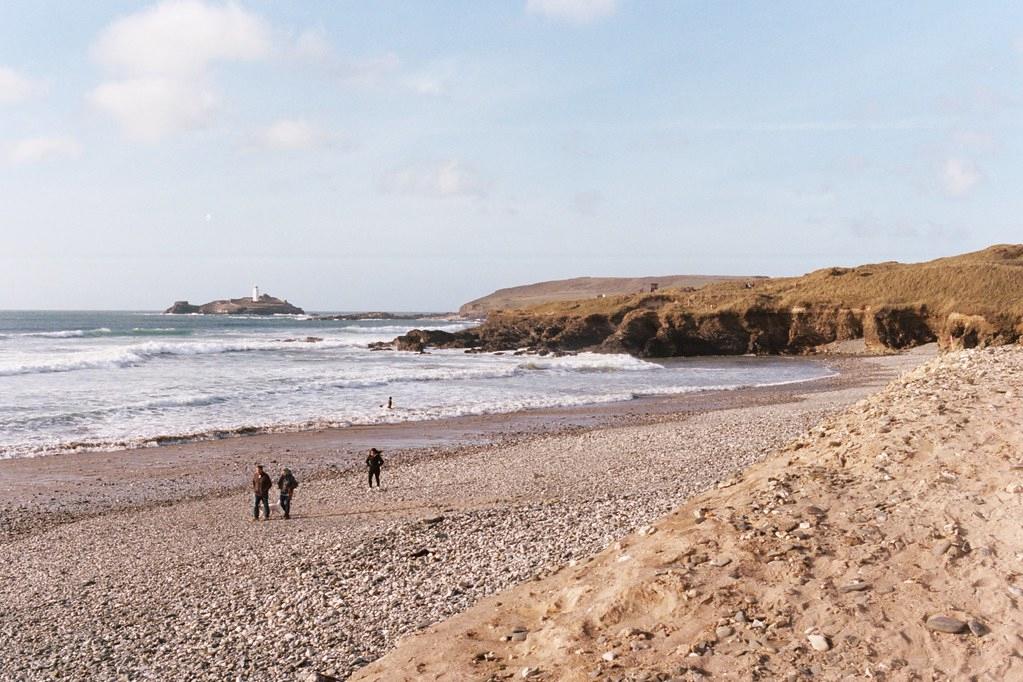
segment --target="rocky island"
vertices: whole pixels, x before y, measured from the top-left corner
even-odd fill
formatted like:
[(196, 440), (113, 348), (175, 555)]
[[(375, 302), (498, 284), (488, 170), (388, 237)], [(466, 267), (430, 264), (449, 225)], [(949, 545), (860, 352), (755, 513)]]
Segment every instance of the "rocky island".
[(252, 315), (292, 314), (297, 315), (305, 314), (304, 310), (284, 300), (265, 294), (260, 295), (257, 293), (250, 297), (216, 300), (200, 305), (193, 305), (187, 301), (177, 301), (170, 307), (163, 312), (166, 314)]

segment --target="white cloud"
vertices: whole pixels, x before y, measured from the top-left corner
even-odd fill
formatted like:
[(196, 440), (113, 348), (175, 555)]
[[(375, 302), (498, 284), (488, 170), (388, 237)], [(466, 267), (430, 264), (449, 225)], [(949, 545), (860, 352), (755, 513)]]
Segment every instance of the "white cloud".
[(189, 76), (203, 73), (210, 63), (217, 61), (252, 60), (267, 56), (271, 50), (270, 30), (263, 20), (233, 3), (221, 6), (206, 3), (199, 0), (167, 0), (157, 5), (117, 20), (105, 29), (93, 47), (92, 54), (96, 60), (113, 70), (130, 75), (166, 75)]
[(90, 93), (89, 100), (94, 106), (110, 115), (119, 122), (128, 137), (145, 141), (156, 141), (172, 133), (204, 126), (208, 121), (217, 101), (216, 95), (212, 88), (201, 81), (194, 82), (162, 77), (143, 77), (103, 83)]
[(446, 83), (441, 79), (429, 76), (417, 76), (406, 79), (406, 84), (410, 89), (419, 94), (436, 96), (443, 95), (446, 90)]
[(947, 194), (954, 197), (961, 197), (971, 192), (984, 176), (972, 161), (959, 158), (947, 158), (944, 164), (941, 177), (943, 186)]
[(453, 159), (433, 165), (410, 167), (393, 171), (384, 176), (381, 182), (381, 190), (390, 193), (439, 197), (455, 197), (459, 196), (482, 197), (487, 194), (486, 184), (476, 171), (457, 160)]
[(342, 81), (350, 85), (372, 86), (376, 85), (399, 70), (401, 66), (401, 60), (393, 51), (378, 56), (349, 59), (341, 61), (335, 66), (335, 71)]
[(22, 139), (15, 143), (9, 151), (9, 161), (18, 164), (27, 164), (54, 158), (75, 158), (81, 155), (81, 145), (71, 136), (44, 136)]
[(451, 88), (451, 83), (454, 79), (458, 70), (457, 63), (452, 60), (439, 60), (425, 66), (422, 70), (406, 77), (403, 81), (403, 85), (408, 89), (420, 95), (435, 96), (447, 95)]
[(551, 19), (580, 24), (588, 23), (611, 16), (617, 11), (617, 0), (526, 0), (526, 12), (534, 14), (539, 14)]
[(259, 133), (258, 138), (260, 145), (265, 148), (277, 151), (301, 151), (327, 147), (332, 145), (334, 140), (332, 135), (303, 119), (281, 119), (273, 123)]
[(271, 31), (262, 19), (233, 3), (218, 5), (195, 0), (167, 0), (157, 5), (116, 20), (103, 31), (92, 47), (92, 57), (115, 76), (89, 93), (89, 99), (96, 108), (114, 117), (130, 137), (154, 141), (171, 133), (197, 127), (206, 123), (218, 99), (212, 84), (211, 68), (216, 62), (258, 60), (271, 53)]
[(333, 54), (333, 50), (326, 36), (325, 32), (321, 29), (311, 29), (303, 32), (296, 38), (290, 52), (292, 56), (304, 61), (315, 62), (323, 62), (329, 60)]
[(7, 104), (16, 104), (24, 101), (45, 91), (45, 87), (43, 83), (28, 77), (11, 68), (0, 65), (0, 105)]

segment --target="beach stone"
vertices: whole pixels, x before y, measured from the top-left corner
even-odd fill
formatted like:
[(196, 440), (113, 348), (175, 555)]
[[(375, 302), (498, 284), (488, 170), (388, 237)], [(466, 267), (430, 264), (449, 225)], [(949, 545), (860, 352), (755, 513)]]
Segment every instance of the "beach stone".
[(734, 633), (734, 629), (730, 626), (720, 626), (716, 628), (715, 633), (718, 639), (723, 639), (732, 636)]
[(928, 618), (925, 624), (927, 628), (934, 631), (955, 634), (962, 632), (968, 626), (965, 622), (951, 617), (940, 615), (936, 615)]
[(972, 634), (978, 637), (983, 637), (991, 632), (990, 628), (980, 621), (975, 619), (970, 619), (967, 624), (969, 629)]
[(857, 581), (844, 585), (838, 589), (843, 593), (857, 592), (871, 589), (872, 585), (867, 582), (861, 582)]
[(614, 661), (617, 657), (616, 652), (612, 651), (606, 651), (601, 657), (604, 661), (609, 662)]
[(817, 634), (810, 634), (807, 638), (812, 648), (817, 651), (823, 652), (827, 651), (832, 647), (825, 636)]

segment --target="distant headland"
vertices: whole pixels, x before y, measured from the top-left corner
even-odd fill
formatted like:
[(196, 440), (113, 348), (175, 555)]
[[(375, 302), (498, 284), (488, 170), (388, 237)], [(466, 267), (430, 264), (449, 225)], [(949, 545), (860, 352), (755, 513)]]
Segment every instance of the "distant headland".
[(186, 301), (177, 301), (163, 313), (167, 314), (199, 314), (222, 315), (246, 315), (305, 314), (304, 310), (290, 303), (286, 300), (282, 300), (264, 293), (260, 294), (258, 287), (254, 287), (252, 296), (240, 298), (215, 300), (201, 305), (193, 305)]

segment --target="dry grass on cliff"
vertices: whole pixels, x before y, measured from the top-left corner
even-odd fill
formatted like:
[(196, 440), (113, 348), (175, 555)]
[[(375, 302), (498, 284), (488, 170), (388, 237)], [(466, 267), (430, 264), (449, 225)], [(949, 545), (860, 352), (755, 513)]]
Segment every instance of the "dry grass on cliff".
[[(550, 281), (502, 289), (463, 305), (460, 312), (465, 315), (473, 315), (498, 310), (504, 310), (555, 304), (568, 301), (575, 302), (591, 299), (596, 301), (631, 298), (638, 292), (647, 291), (652, 283), (656, 283), (663, 289), (699, 288), (710, 284), (737, 279), (745, 281), (746, 277), (694, 275), (668, 275), (645, 277), (587, 277)], [(599, 295), (609, 298), (598, 299)]]
[(636, 308), (676, 306), (695, 313), (755, 307), (782, 308), (822, 306), (848, 308), (877, 308), (887, 306), (926, 306), (933, 314), (944, 315), (955, 311), (969, 314), (1023, 316), (1023, 245), (997, 245), (981, 251), (915, 264), (891, 262), (858, 266), (854, 268), (826, 268), (800, 277), (729, 281), (709, 285), (696, 291), (667, 290), (658, 293), (550, 303), (530, 308), (529, 313), (553, 315), (584, 315), (599, 313), (614, 317)]

